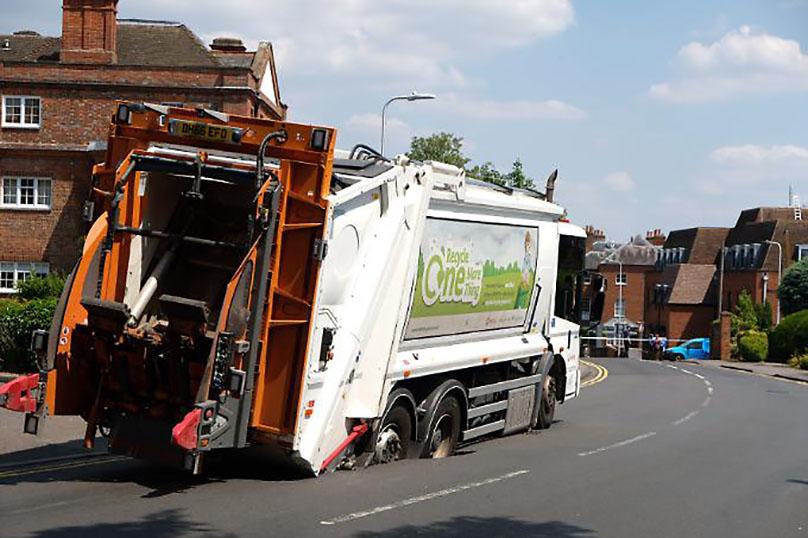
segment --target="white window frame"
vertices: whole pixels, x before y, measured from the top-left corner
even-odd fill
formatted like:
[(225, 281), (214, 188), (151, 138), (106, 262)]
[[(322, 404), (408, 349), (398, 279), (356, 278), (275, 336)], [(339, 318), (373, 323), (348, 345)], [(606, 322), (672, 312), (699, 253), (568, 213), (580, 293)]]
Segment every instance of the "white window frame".
[[(2, 106), (0, 109), (0, 125), (4, 128), (27, 129), (40, 129), (42, 125), (43, 113), (42, 101), (41, 97), (26, 95), (2, 95)], [(8, 121), (6, 115), (6, 103), (8, 99), (21, 99), (21, 123), (13, 123)], [(26, 114), (26, 104), (27, 100), (36, 100), (39, 111), (39, 121), (36, 123), (27, 123), (25, 118)]]
[(808, 244), (798, 244), (796, 245), (797, 253), (797, 261), (799, 261), (803, 259), (804, 258), (808, 258)]
[(50, 272), (50, 267), (48, 263), (42, 262), (22, 262), (0, 261), (0, 273), (9, 271), (9, 268), (13, 273), (13, 279), (12, 287), (4, 287), (0, 279), (0, 293), (9, 294), (13, 294), (18, 292), (17, 285), (26, 278), (22, 278), (22, 274), (29, 273), (29, 278), (32, 276), (47, 276)]
[[(45, 177), (15, 176), (10, 175), (0, 177), (0, 209), (28, 210), (35, 211), (51, 211), (53, 204), (53, 179)], [(20, 184), (21, 180), (34, 180), (34, 204), (25, 204), (21, 203), (21, 191)], [(13, 203), (5, 203), (5, 188), (6, 180), (16, 180), (16, 201)], [(45, 181), (49, 182), (50, 186), (50, 192), (48, 204), (39, 204), (40, 183)]]
[(624, 271), (616, 273), (615, 278), (616, 285), (621, 286), (626, 286), (628, 281), (627, 275), (628, 274)]

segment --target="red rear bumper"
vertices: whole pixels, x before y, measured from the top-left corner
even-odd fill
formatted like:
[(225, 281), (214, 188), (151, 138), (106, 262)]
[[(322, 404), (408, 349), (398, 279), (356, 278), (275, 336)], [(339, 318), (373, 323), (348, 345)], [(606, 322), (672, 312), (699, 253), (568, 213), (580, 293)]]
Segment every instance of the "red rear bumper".
[(11, 381), (0, 386), (0, 406), (10, 410), (19, 412), (32, 413), (37, 410), (37, 397), (34, 391), (39, 388), (40, 378), (40, 374), (30, 374), (21, 376)]

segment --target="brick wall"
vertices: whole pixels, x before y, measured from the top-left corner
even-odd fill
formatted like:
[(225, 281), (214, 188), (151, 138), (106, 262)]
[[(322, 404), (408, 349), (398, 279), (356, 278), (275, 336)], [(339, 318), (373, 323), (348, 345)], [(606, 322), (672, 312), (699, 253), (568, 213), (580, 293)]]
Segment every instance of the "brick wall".
[(667, 329), (667, 338), (674, 339), (710, 338), (712, 323), (716, 318), (716, 312), (714, 306), (700, 305), (670, 305), (663, 307), (666, 318), (663, 322)]
[(19, 175), (52, 178), (52, 210), (24, 210), (0, 209), (0, 260), (5, 261), (45, 261), (51, 264), (51, 269), (63, 272), (69, 271), (79, 256), (84, 230), (81, 220), (81, 205), (86, 198), (93, 159), (88, 153), (27, 152), (10, 156), (8, 151), (0, 151), (0, 176)]
[[(733, 312), (737, 306), (739, 296), (744, 290), (748, 291), (755, 303), (758, 304), (763, 301), (763, 274), (767, 271), (746, 270), (748, 271), (739, 271), (725, 272), (724, 276), (723, 293), (723, 309), (728, 311)], [(778, 280), (778, 276), (777, 272), (768, 271), (768, 282), (766, 292), (767, 299), (771, 305), (773, 318), (774, 318), (778, 302), (777, 294)]]
[(646, 273), (654, 268), (647, 266), (634, 266), (626, 265), (622, 268), (627, 280), (625, 286), (617, 286), (617, 275), (619, 271), (619, 265), (601, 265), (599, 271), (608, 281), (604, 298), (604, 306), (601, 321), (607, 321), (613, 318), (615, 313), (615, 304), (620, 294), (619, 288), (623, 287), (623, 296), (626, 306), (625, 316), (629, 320), (635, 322), (645, 321), (645, 283)]
[(246, 94), (234, 95), (220, 92), (186, 91), (170, 89), (152, 90), (133, 88), (94, 90), (64, 86), (54, 87), (31, 84), (24, 87), (20, 85), (8, 85), (1, 92), (6, 95), (35, 95), (42, 99), (41, 117), (42, 127), (36, 130), (26, 129), (0, 129), (0, 141), (27, 144), (65, 144), (84, 145), (95, 140), (106, 140), (116, 101), (123, 100), (162, 103), (182, 103), (186, 106), (212, 108), (233, 114), (251, 115), (252, 103), (250, 99), (245, 99)]

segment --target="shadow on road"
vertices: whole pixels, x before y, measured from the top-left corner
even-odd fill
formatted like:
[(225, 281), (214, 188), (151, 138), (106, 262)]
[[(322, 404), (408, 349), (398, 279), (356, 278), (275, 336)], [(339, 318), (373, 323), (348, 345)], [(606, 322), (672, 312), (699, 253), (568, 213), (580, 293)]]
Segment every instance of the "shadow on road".
[(518, 537), (547, 537), (570, 538), (595, 536), (595, 531), (558, 521), (536, 523), (501, 517), (494, 517), (488, 518), (482, 517), (462, 516), (447, 520), (423, 525), (407, 525), (379, 532), (359, 532), (355, 536), (362, 538), (382, 537), (387, 538), (419, 536), (463, 537), (476, 536)]
[(228, 538), (236, 535), (221, 533), (205, 525), (187, 520), (178, 510), (165, 510), (147, 516), (143, 519), (116, 523), (100, 523), (83, 526), (73, 526), (61, 527), (39, 531), (31, 536), (38, 538), (61, 538), (99, 536), (113, 536), (117, 538), (130, 538), (144, 536), (151, 538), (164, 538), (185, 535), (201, 535), (216, 538)]
[(787, 482), (790, 483), (804, 485), (808, 486), (808, 480), (794, 479), (788, 479)]
[(100, 437), (96, 438), (96, 448), (92, 451), (85, 450), (83, 446), (83, 440), (74, 440), (56, 443), (0, 454), (0, 467), (4, 467), (14, 465), (26, 464), (27, 462), (45, 459), (87, 455), (94, 453), (105, 453), (106, 445), (106, 440)]
[(196, 477), (181, 469), (156, 464), (141, 460), (127, 459), (107, 461), (106, 454), (94, 460), (88, 460), (77, 463), (68, 463), (63, 466), (47, 464), (34, 467), (21, 466), (18, 470), (7, 470), (5, 475), (0, 475), (0, 484), (72, 482), (119, 483), (134, 483), (149, 489), (142, 498), (154, 498), (180, 493), (208, 484), (234, 479), (275, 482), (300, 480), (311, 476), (302, 468), (261, 447), (222, 452), (215, 460), (208, 461), (204, 475)]

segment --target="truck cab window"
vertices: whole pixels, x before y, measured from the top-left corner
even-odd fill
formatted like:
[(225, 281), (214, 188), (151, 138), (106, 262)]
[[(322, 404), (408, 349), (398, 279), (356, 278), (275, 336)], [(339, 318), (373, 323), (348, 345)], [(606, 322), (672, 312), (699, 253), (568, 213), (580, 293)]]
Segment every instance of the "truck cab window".
[(579, 307), (581, 300), (581, 284), (584, 262), (585, 238), (561, 235), (559, 239), (558, 268), (554, 314), (559, 317), (577, 322), (579, 314)]

